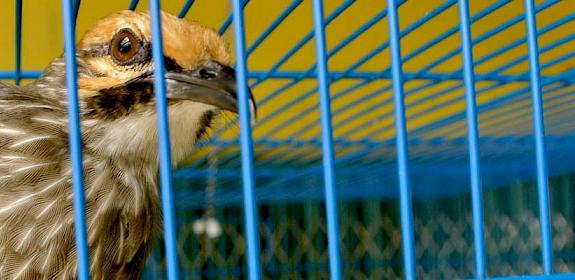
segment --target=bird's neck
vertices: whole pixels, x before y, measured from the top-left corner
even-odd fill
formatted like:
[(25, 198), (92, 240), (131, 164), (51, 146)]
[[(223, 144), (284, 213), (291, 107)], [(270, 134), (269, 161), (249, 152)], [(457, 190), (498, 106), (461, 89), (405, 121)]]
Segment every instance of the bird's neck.
[[(156, 124), (157, 118), (155, 111), (145, 111), (131, 114), (125, 117), (105, 122), (92, 122), (88, 120), (83, 123), (87, 130), (85, 134), (88, 146), (102, 155), (106, 155), (114, 161), (125, 161), (143, 168), (152, 168), (157, 170), (159, 159), (158, 148), (158, 132)], [(170, 135), (172, 164), (175, 166), (182, 162), (193, 150), (195, 144), (208, 127), (215, 114), (214, 110), (206, 110), (206, 104), (190, 103), (170, 105), (168, 112)]]

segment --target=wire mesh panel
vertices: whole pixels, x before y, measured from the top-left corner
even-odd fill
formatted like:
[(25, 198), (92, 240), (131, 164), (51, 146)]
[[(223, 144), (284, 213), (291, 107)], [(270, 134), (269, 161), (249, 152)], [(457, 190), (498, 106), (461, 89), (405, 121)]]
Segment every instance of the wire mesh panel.
[[(353, 1), (292, 0), (172, 1), (62, 1), (62, 13), (67, 73), (75, 73), (74, 30), (82, 31), (97, 11), (104, 15), (122, 8), (150, 12), (159, 148), (159, 184), (163, 214), (163, 240), (147, 262), (144, 279), (248, 278), (253, 279), (520, 279), (575, 279), (575, 148), (574, 88), (575, 2), (568, 0), (515, 0)], [(160, 16), (161, 8), (183, 19), (204, 21), (230, 42), (236, 71), (239, 117), (223, 112), (189, 158), (172, 171), (165, 83)], [(0, 61), (0, 78), (12, 83), (27, 83), (41, 74), (39, 66), (29, 67), (27, 57), (35, 57), (27, 48), (27, 33), (42, 32), (41, 27), (25, 29), (33, 13), (48, 13), (19, 0), (0, 6), (3, 27), (13, 20), (14, 39)], [(80, 119), (75, 75), (67, 75), (71, 154), (74, 173), (74, 204), (79, 278), (87, 280), (89, 269), (84, 214)], [(249, 103), (250, 89), (258, 102), (258, 121), (251, 123)]]

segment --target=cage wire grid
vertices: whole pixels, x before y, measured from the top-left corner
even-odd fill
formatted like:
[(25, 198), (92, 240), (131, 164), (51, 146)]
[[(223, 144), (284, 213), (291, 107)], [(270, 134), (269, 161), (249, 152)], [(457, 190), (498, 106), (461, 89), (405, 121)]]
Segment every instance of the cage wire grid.
[[(173, 172), (174, 194), (170, 189), (172, 177), (164, 104), (158, 102), (161, 160), (160, 177), (164, 211), (164, 242), (150, 260), (145, 278), (171, 278), (296, 278), (515, 279), (575, 279), (575, 211), (573, 206), (574, 130), (575, 3), (569, 0), (427, 1), (312, 1), (294, 0), (277, 2), (234, 0), (217, 31), (233, 41), (240, 97), (240, 116), (223, 122), (183, 166)], [(14, 69), (0, 72), (0, 78), (17, 82), (38, 77), (42, 71), (22, 69), (22, 28), (23, 0), (15, 0)], [(83, 8), (81, 2), (62, 0), (67, 73), (74, 73), (74, 25)], [(81, 159), (76, 98), (70, 94), (70, 134), (75, 194), (82, 194)], [(75, 197), (80, 279), (87, 279), (85, 234), (82, 230), (82, 195)], [(246, 84), (253, 89), (261, 114), (252, 131), (248, 124)], [(214, 221), (223, 231), (218, 240), (197, 232), (190, 220), (205, 222)], [(193, 19), (195, 8), (205, 1), (186, 0), (174, 14)], [(154, 38), (159, 38), (159, 0), (149, 0)], [(165, 90), (161, 79), (155, 82), (158, 100), (165, 100)], [(144, 1), (131, 0), (127, 8), (145, 10)], [(153, 39), (154, 57), (161, 57), (161, 43)], [(75, 93), (75, 76), (67, 75), (68, 89)], [(155, 59), (156, 72), (163, 69), (162, 59)]]

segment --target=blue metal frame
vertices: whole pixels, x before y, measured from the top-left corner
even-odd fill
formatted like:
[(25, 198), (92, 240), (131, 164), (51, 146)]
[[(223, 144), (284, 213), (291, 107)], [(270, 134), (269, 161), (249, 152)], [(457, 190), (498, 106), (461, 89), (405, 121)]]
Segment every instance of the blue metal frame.
[(66, 82), (68, 102), (69, 134), (69, 141), (72, 170), (74, 223), (76, 246), (78, 279), (83, 280), (89, 280), (89, 254), (87, 244), (84, 189), (83, 181), (82, 150), (82, 145), (80, 127), (80, 116), (77, 91), (75, 36), (74, 11), (72, 5), (72, 0), (62, 0), (62, 9), (64, 36), (65, 54)]
[(136, 9), (139, 2), (139, 0), (131, 0), (129, 4), (128, 10), (129, 9), (130, 10), (134, 10)]
[(483, 218), (483, 208), (481, 178), (478, 129), (477, 119), (476, 104), (475, 83), (470, 24), (469, 19), (469, 10), (467, 0), (459, 0), (460, 31), (461, 35), (464, 76), (466, 105), (467, 128), (469, 147), (469, 165), (471, 177), (471, 195), (473, 219), (474, 248), (475, 262), (475, 274), (478, 279), (485, 277), (485, 258), (484, 241)]
[(248, 102), (250, 95), (247, 86), (247, 70), (245, 50), (245, 35), (243, 13), (243, 9), (247, 1), (237, 0), (233, 0), (233, 15), (236, 58), (236, 62), (239, 118), (240, 122), (240, 138), (243, 186), (245, 225), (248, 253), (247, 251), (249, 274), (250, 280), (258, 280), (261, 276), (258, 232), (257, 223), (257, 205), (255, 199), (255, 187), (252, 142), (252, 135), (250, 123), (250, 114)]
[(171, 150), (170, 145), (166, 90), (164, 78), (164, 71), (165, 71), (163, 50), (162, 37), (160, 6), (159, 0), (149, 0), (152, 43), (152, 54), (154, 66), (154, 87), (156, 102), (157, 121), (158, 131), (158, 142), (160, 177), (161, 198), (163, 214), (164, 244), (165, 244), (168, 279), (174, 280), (179, 279), (179, 273), (176, 243), (176, 223), (173, 193)]
[(400, 40), (398, 14), (396, 0), (387, 0), (388, 13), (389, 45), (391, 60), (394, 111), (396, 134), (397, 156), (399, 187), (399, 194), (401, 221), (404, 270), (405, 279), (412, 280), (416, 279), (415, 264), (415, 254), (413, 232), (413, 219), (411, 195), (411, 189), (409, 175), (409, 159), (407, 139), (407, 133), (405, 117), (404, 99), (403, 84), (404, 80), (402, 66), (402, 60), (400, 48)]
[(553, 268), (551, 240), (551, 232), (549, 206), (547, 160), (545, 146), (545, 136), (542, 98), (538, 48), (537, 39), (537, 32), (535, 14), (535, 10), (533, 0), (525, 0), (525, 14), (527, 31), (530, 72), (531, 85), (533, 108), (533, 122), (535, 142), (538, 198), (539, 204), (541, 236), (541, 244), (543, 264), (543, 272), (548, 275), (552, 273)]
[(187, 0), (183, 6), (182, 7), (179, 13), (178, 12), (178, 17), (180, 18), (184, 18), (187, 14), (189, 10), (195, 1), (196, 0)]
[(334, 175), (334, 148), (332, 139), (331, 116), (329, 87), (325, 35), (325, 27), (323, 11), (323, 4), (322, 0), (313, 0), (313, 16), (315, 39), (316, 59), (321, 116), (322, 137), (323, 163), (325, 201), (326, 205), (328, 246), (330, 269), (330, 278), (337, 280), (341, 279), (341, 271), (339, 251), (339, 240), (337, 206)]
[[(472, 15), (469, 14), (468, 0), (446, 0), (424, 16), (399, 31), (399, 10), (404, 0), (386, 0), (388, 5), (328, 50), (324, 28), (354, 5), (355, 1), (346, 0), (337, 6), (324, 18), (322, 0), (313, 0), (313, 30), (309, 32), (265, 71), (248, 71), (247, 59), (304, 1), (292, 0), (246, 49), (244, 11), (250, 0), (232, 0), (232, 12), (217, 30), (222, 35), (233, 24), (237, 77), (241, 159), (243, 190), (243, 199), (249, 279), (261, 279), (255, 177), (281, 177), (257, 193), (265, 197), (282, 185), (311, 175), (323, 175), (326, 207), (330, 274), (332, 279), (342, 279), (342, 268), (339, 245), (335, 165), (351, 163), (383, 146), (396, 145), (398, 158), (383, 163), (373, 160), (364, 163), (366, 167), (382, 169), (397, 161), (404, 272), (406, 279), (416, 279), (411, 192), (410, 163), (417, 162), (420, 168), (434, 168), (432, 163), (421, 164), (420, 152), (408, 153), (409, 144), (444, 144), (450, 147), (461, 144), (462, 139), (442, 139), (422, 140), (423, 135), (437, 129), (445, 129), (443, 133), (454, 133), (466, 127), (471, 192), (475, 272), (475, 279), (575, 279), (575, 274), (553, 274), (553, 260), (546, 146), (543, 103), (561, 100), (573, 93), (575, 71), (570, 70), (557, 75), (540, 75), (543, 71), (575, 57), (575, 51), (539, 63), (539, 56), (575, 40), (575, 34), (570, 34), (539, 48), (536, 38), (575, 20), (575, 14), (569, 14), (537, 29), (536, 14), (557, 4), (562, 0), (546, 0), (535, 7), (533, 0), (524, 0), (525, 13), (511, 18), (472, 39), (470, 28), (473, 23), (509, 4), (513, 0), (499, 0)], [(481, 119), (482, 123), (532, 115), (535, 146), (535, 166), (539, 207), (543, 275), (508, 277), (487, 277), (483, 226), (482, 169), (479, 149), (481, 144), (505, 142), (505, 139), (479, 138), (477, 111), (493, 112), (505, 106), (527, 100), (530, 91), (531, 102), (506, 111), (507, 116), (497, 113)], [(249, 96), (248, 79), (254, 79), (250, 86), (256, 87), (270, 79), (288, 79), (286, 83), (258, 102), (262, 106), (308, 79), (317, 79), (318, 86), (304, 92), (261, 119), (257, 126), (262, 126), (305, 99), (319, 93), (320, 140), (312, 139), (298, 139), (318, 125), (311, 122), (297, 129), (289, 140), (272, 140), (289, 124), (300, 120), (318, 110), (313, 104), (284, 120), (276, 123), (258, 143), (271, 148), (289, 146), (303, 148), (284, 158), (269, 158), (257, 163), (261, 166), (290, 164), (295, 158), (321, 151), (322, 166), (312, 166), (304, 171), (287, 169), (279, 171), (263, 168), (255, 174), (253, 143), (248, 104)], [(172, 177), (162, 45), (159, 0), (149, 0), (154, 64), (156, 104), (160, 159), (160, 179), (168, 279), (178, 279), (179, 271), (176, 244), (176, 224)], [(73, 181), (75, 232), (79, 279), (89, 279), (89, 259), (86, 236), (80, 127), (76, 75), (66, 75), (69, 110), (70, 149)], [(390, 37), (344, 70), (328, 71), (328, 60), (387, 17)], [(402, 57), (400, 40), (457, 4), (459, 12), (459, 26), (447, 29)], [(407, 131), (406, 122), (433, 112), (436, 108), (429, 108), (406, 116), (406, 106), (417, 106), (439, 96), (463, 89), (466, 94), (445, 99), (439, 106), (465, 100), (467, 110), (442, 118), (429, 125)], [(62, 8), (65, 48), (66, 73), (76, 73), (74, 32), (81, 1), (62, 0)], [(41, 71), (22, 71), (22, 0), (15, 0), (15, 70), (0, 72), (0, 79), (13, 79), (17, 85), (23, 79), (39, 77)], [(384, 125), (357, 140), (346, 140), (373, 124), (365, 123), (334, 135), (334, 131), (353, 119), (387, 105), (394, 105), (394, 111), (383, 114), (381, 118), (395, 117), (393, 124)], [(462, 48), (452, 49), (414, 72), (403, 72), (402, 64), (417, 58), (430, 48), (460, 31)], [(522, 22), (526, 24), (526, 36), (505, 44), (474, 60), (472, 47)], [(316, 64), (302, 71), (279, 70), (284, 64), (310, 42), (315, 37)], [(339, 99), (383, 78), (391, 82), (331, 112), (331, 100)], [(514, 58), (486, 72), (476, 73), (473, 68), (495, 59), (500, 59), (504, 53), (525, 43), (528, 47), (528, 54)], [(476, 105), (476, 99), (480, 95), (518, 81), (530, 82), (530, 86), (515, 89), (502, 96)], [(376, 72), (357, 70), (389, 47), (392, 63)], [(332, 122), (332, 118), (385, 93), (391, 93), (391, 98), (371, 104), (363, 110)], [(462, 68), (448, 73), (436, 72), (435, 68), (462, 52)], [(560, 110), (546, 115), (546, 120), (564, 119), (566, 110), (575, 103), (571, 100), (558, 105), (548, 106), (546, 110)], [(330, 85), (349, 78), (355, 83), (330, 95)], [(506, 74), (507, 69), (527, 61), (530, 69), (524, 73)], [(395, 127), (397, 140), (378, 141), (373, 139)], [(216, 175), (235, 180), (239, 173), (231, 168), (218, 170)], [(196, 0), (185, 0), (178, 14), (181, 19), (186, 16)], [(344, 152), (335, 159), (336, 148), (364, 147), (365, 149)], [(427, 92), (431, 92), (405, 105), (404, 97)], [(435, 88), (436, 83), (446, 81), (459, 81), (449, 88)], [(404, 89), (404, 83), (413, 80), (426, 80), (422, 84)], [(213, 141), (223, 147), (238, 145), (236, 141)], [(217, 138), (238, 121), (235, 120), (214, 134)], [(206, 176), (202, 171), (182, 173), (192, 178)], [(549, 142), (555, 145), (570, 138), (552, 138)], [(139, 0), (130, 0), (129, 9), (136, 10)], [(236, 155), (229, 153), (221, 161), (232, 161)], [(476, 82), (490, 82), (484, 86), (475, 88)], [(549, 152), (549, 157), (560, 156), (555, 152)], [(443, 172), (456, 172), (456, 167)], [(527, 113), (530, 104), (533, 110)]]
[(14, 80), (15, 84), (19, 86), (21, 78), (21, 50), (22, 32), (21, 34), (22, 26), (22, 0), (16, 0), (15, 3), (15, 59)]

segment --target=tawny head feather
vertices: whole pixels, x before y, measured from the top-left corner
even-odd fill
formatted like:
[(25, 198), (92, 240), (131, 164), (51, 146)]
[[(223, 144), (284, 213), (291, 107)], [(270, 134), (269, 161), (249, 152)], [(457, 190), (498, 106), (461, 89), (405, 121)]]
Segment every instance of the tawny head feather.
[[(87, 67), (94, 76), (90, 77), (79, 77), (79, 89), (93, 91), (124, 83), (152, 69), (150, 48), (151, 41), (150, 18), (147, 13), (128, 11), (123, 11), (108, 16), (100, 20), (90, 29), (84, 35), (79, 43), (77, 51), (84, 59)], [(213, 30), (194, 22), (178, 18), (170, 14), (161, 12), (164, 55), (168, 63), (174, 63), (185, 70), (192, 70), (209, 61), (214, 60), (227, 65), (230, 61), (230, 57), (226, 42)], [(129, 32), (133, 34), (139, 45), (133, 47), (135, 51), (139, 52), (136, 63), (132, 63), (125, 65), (119, 65), (112, 55), (114, 39), (121, 32)]]

